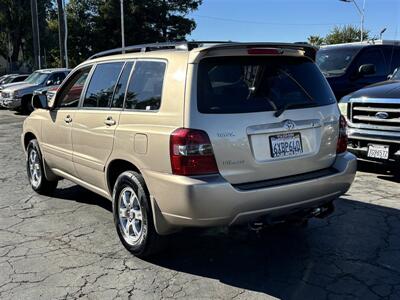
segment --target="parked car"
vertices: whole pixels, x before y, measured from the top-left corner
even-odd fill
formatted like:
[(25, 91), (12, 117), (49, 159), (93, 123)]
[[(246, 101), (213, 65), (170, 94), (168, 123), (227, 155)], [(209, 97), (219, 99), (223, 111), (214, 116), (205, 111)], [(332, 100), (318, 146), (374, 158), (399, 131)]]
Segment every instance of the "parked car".
[[(49, 103), (55, 95), (59, 87), (59, 85), (55, 85), (53, 86), (48, 86), (34, 91), (33, 96), (33, 97), (37, 95), (46, 95), (47, 99)], [(84, 76), (80, 78), (79, 82), (76, 82), (74, 87), (72, 88), (71, 89), (69, 94), (73, 97), (77, 97), (78, 98), (81, 93), (83, 86), (87, 77)]]
[(0, 77), (0, 85), (4, 83), (5, 83), (5, 82), (7, 79), (8, 78), (15, 75), (19, 75), (17, 74), (6, 74), (1, 76)]
[(33, 109), (31, 105), (31, 100), (34, 90), (43, 87), (48, 86), (59, 85), (64, 79), (70, 70), (64, 69), (44, 69), (33, 72), (25, 81), (18, 84), (13, 85), (5, 88), (1, 91), (0, 98), (0, 105), (9, 109), (18, 110), (25, 112), (31, 112)]
[(348, 132), (349, 136), (349, 150), (361, 158), (371, 160), (390, 163), (400, 162), (400, 72), (398, 68), (395, 73), (391, 75), (389, 80), (368, 86), (342, 98), (339, 104), (342, 114), (346, 116), (349, 126)]
[(56, 85), (54, 86), (50, 86), (38, 89), (33, 92), (33, 97), (37, 95), (44, 95), (46, 96), (48, 101), (51, 101), (52, 97), (55, 95), (57, 90), (58, 90), (59, 86), (60, 85)]
[(56, 188), (59, 178), (68, 179), (111, 200), (116, 230), (124, 246), (137, 256), (146, 256), (156, 252), (163, 237), (184, 227), (203, 227), (233, 225), (254, 222), (268, 224), (295, 219), (304, 221), (313, 216), (324, 217), (333, 211), (333, 201), (349, 189), (356, 173), (356, 157), (347, 151), (346, 125), (330, 87), (314, 62), (316, 49), (308, 45), (265, 43), (223, 43), (179, 42), (128, 47), (122, 56), (119, 49), (97, 54), (77, 67), (61, 85), (50, 104), (44, 95), (35, 96), (32, 102), (36, 110), (24, 121), (22, 143), (27, 155), (28, 178), (33, 189), (39, 193), (49, 193)]
[(13, 74), (9, 76), (0, 81), (0, 90), (5, 86), (8, 84), (20, 82), (25, 80), (29, 75), (30, 74)]
[(380, 40), (372, 42), (353, 43), (332, 45), (322, 46), (318, 52), (316, 62), (319, 67), (326, 77), (337, 99), (340, 100), (343, 96), (360, 89), (368, 85), (386, 80), (388, 75), (392, 73), (396, 67), (400, 65), (400, 41), (384, 41)]

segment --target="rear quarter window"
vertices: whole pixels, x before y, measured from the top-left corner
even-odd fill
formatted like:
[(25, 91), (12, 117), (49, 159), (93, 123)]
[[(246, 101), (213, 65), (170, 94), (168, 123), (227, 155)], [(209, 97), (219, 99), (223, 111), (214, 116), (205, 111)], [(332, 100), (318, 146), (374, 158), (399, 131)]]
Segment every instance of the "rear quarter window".
[(198, 70), (197, 105), (200, 113), (242, 113), (268, 111), (274, 111), (290, 103), (290, 108), (303, 108), (327, 105), (337, 102), (326, 80), (315, 64), (307, 58), (299, 57), (225, 57), (223, 58), (210, 58), (204, 59), (199, 63)]
[(151, 111), (158, 110), (161, 104), (162, 93), (166, 63), (162, 61), (139, 61), (136, 62), (128, 87), (125, 102), (125, 108), (127, 109)]

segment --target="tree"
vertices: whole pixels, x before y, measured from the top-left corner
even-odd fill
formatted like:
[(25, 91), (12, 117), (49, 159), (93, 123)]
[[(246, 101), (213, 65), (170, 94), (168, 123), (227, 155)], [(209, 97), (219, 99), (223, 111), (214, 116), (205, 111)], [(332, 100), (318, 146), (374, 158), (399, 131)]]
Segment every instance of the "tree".
[(308, 38), (308, 43), (312, 45), (316, 46), (320, 45), (324, 43), (324, 38), (321, 37), (317, 35), (310, 35)]
[[(32, 24), (30, 0), (0, 0), (0, 30), (1, 34), (0, 39), (0, 54), (8, 58), (8, 50), (11, 49), (11, 58), (13, 66), (12, 69), (18, 69), (20, 54), (22, 49), (23, 61), (26, 62), (32, 62)], [(48, 14), (52, 7), (52, 0), (37, 0), (39, 26), (40, 36), (40, 40), (42, 44), (42, 48), (41, 55), (45, 54), (42, 50), (49, 46), (48, 42), (51, 42), (51, 38), (48, 37), (49, 32), (47, 28)]]
[(141, 1), (143, 6), (143, 13), (147, 18), (147, 22), (153, 26), (151, 26), (160, 40), (162, 41), (183, 40), (188, 33), (195, 29), (195, 22), (185, 17), (187, 13), (196, 10), (201, 3), (201, 0), (149, 0), (147, 1)]
[[(360, 41), (361, 32), (359, 28), (356, 27), (351, 25), (347, 25), (342, 27), (336, 26), (332, 29), (330, 33), (324, 39), (326, 44), (334, 44), (345, 43), (356, 42)], [(369, 30), (368, 32), (367, 30), (363, 32), (363, 40), (368, 40), (369, 38)]]
[[(30, 9), (25, 9), (30, 6), (30, 0), (13, 1), (15, 0), (0, 0), (0, 27), (2, 32), (6, 34), (11, 42), (12, 46), (12, 50), (11, 57), (12, 61), (17, 62), (19, 54), (23, 41), (23, 39), (27, 37), (25, 33), (29, 29), (31, 28), (31, 20)], [(5, 49), (2, 49), (1, 53), (4, 53)]]
[[(66, 6), (68, 29), (68, 53), (70, 65), (74, 66), (86, 59), (94, 53), (105, 50), (120, 47), (121, 43), (120, 8), (120, 0), (68, 0)], [(125, 36), (127, 45), (185, 39), (185, 36), (195, 29), (195, 24), (194, 20), (187, 18), (187, 14), (198, 8), (203, 0), (124, 0), (125, 18)], [(22, 49), (24, 62), (32, 62), (32, 28), (30, 0), (0, 0), (0, 54), (6, 57), (10, 49), (12, 49), (12, 61), (17, 62)], [(46, 66), (58, 67), (62, 65), (60, 54), (59, 33), (57, 6), (62, 1), (56, 0), (37, 0), (40, 38), (41, 46), (41, 55), (46, 57)]]
[[(310, 35), (308, 38), (308, 42), (313, 45), (317, 46), (323, 44), (336, 44), (345, 43), (356, 42), (360, 41), (361, 31), (359, 28), (351, 25), (347, 25), (342, 27), (336, 26), (324, 37), (317, 35)], [(369, 31), (364, 29), (363, 36), (363, 40), (369, 40)]]
[(65, 45), (65, 33), (66, 35), (65, 28), (65, 22), (64, 9), (62, 0), (56, 0), (57, 3), (58, 25), (59, 40), (60, 58), (61, 66), (64, 67), (66, 66), (65, 55), (65, 50), (66, 52)]
[(100, 41), (96, 39), (105, 40), (110, 39), (112, 35), (112, 31), (106, 31), (102, 37), (95, 37), (96, 20), (98, 13), (98, 6), (101, 0), (70, 0), (67, 5), (66, 9), (67, 13), (68, 39), (68, 56), (70, 65), (74, 66), (86, 59), (93, 53), (93, 49)]
[[(121, 47), (120, 4), (120, 0), (70, 0), (67, 5), (69, 57), (71, 65), (75, 65), (95, 53), (104, 50)], [(177, 40), (184, 40), (185, 36), (195, 29), (195, 22), (186, 17), (188, 13), (198, 8), (203, 0), (124, 0), (125, 35), (126, 45)]]

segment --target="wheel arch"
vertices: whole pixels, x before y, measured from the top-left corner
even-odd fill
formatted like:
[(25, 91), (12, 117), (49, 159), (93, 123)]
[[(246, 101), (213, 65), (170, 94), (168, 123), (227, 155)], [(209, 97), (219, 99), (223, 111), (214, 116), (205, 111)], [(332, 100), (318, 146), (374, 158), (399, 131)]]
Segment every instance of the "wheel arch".
[(29, 131), (25, 133), (23, 138), (24, 148), (26, 150), (30, 141), (34, 139), (37, 139), (36, 135), (33, 132)]
[[(44, 157), (43, 158), (43, 153), (40, 148), (40, 144), (39, 146), (40, 153), (43, 163), (43, 165), (45, 176), (49, 181), (53, 181), (61, 179), (60, 178), (54, 174), (48, 165)], [(31, 131), (26, 131), (23, 136), (23, 140), (24, 150), (27, 155), (27, 148), (31, 140), (37, 139), (38, 145), (39, 143), (37, 136)]]
[[(133, 163), (125, 159), (114, 159), (107, 165), (106, 172), (106, 177), (108, 189), (111, 196), (113, 195), (114, 185), (119, 175), (126, 171), (135, 171), (143, 176), (143, 174), (137, 166)], [(153, 220), (155, 228), (158, 234), (162, 235), (166, 235), (175, 232), (181, 229), (174, 227), (167, 223), (161, 211), (156, 202), (156, 200), (150, 193), (150, 204), (153, 214)]]
[(106, 170), (106, 180), (108, 188), (110, 195), (112, 195), (115, 182), (120, 174), (128, 170), (137, 172), (137, 173), (141, 174), (140, 169), (133, 163), (125, 159), (114, 159), (108, 163)]

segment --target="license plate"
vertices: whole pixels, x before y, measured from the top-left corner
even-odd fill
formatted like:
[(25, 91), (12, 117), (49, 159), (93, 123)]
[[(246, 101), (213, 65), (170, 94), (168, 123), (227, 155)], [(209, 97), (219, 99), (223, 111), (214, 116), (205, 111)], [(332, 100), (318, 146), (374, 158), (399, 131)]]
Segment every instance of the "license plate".
[(290, 157), (299, 155), (303, 153), (301, 137), (300, 133), (289, 133), (285, 134), (275, 135), (269, 137), (270, 141), (271, 155), (273, 158), (286, 157)]
[(368, 147), (368, 152), (367, 156), (371, 158), (385, 159), (385, 160), (389, 158), (389, 146), (387, 145), (381, 145), (373, 144), (369, 144)]

